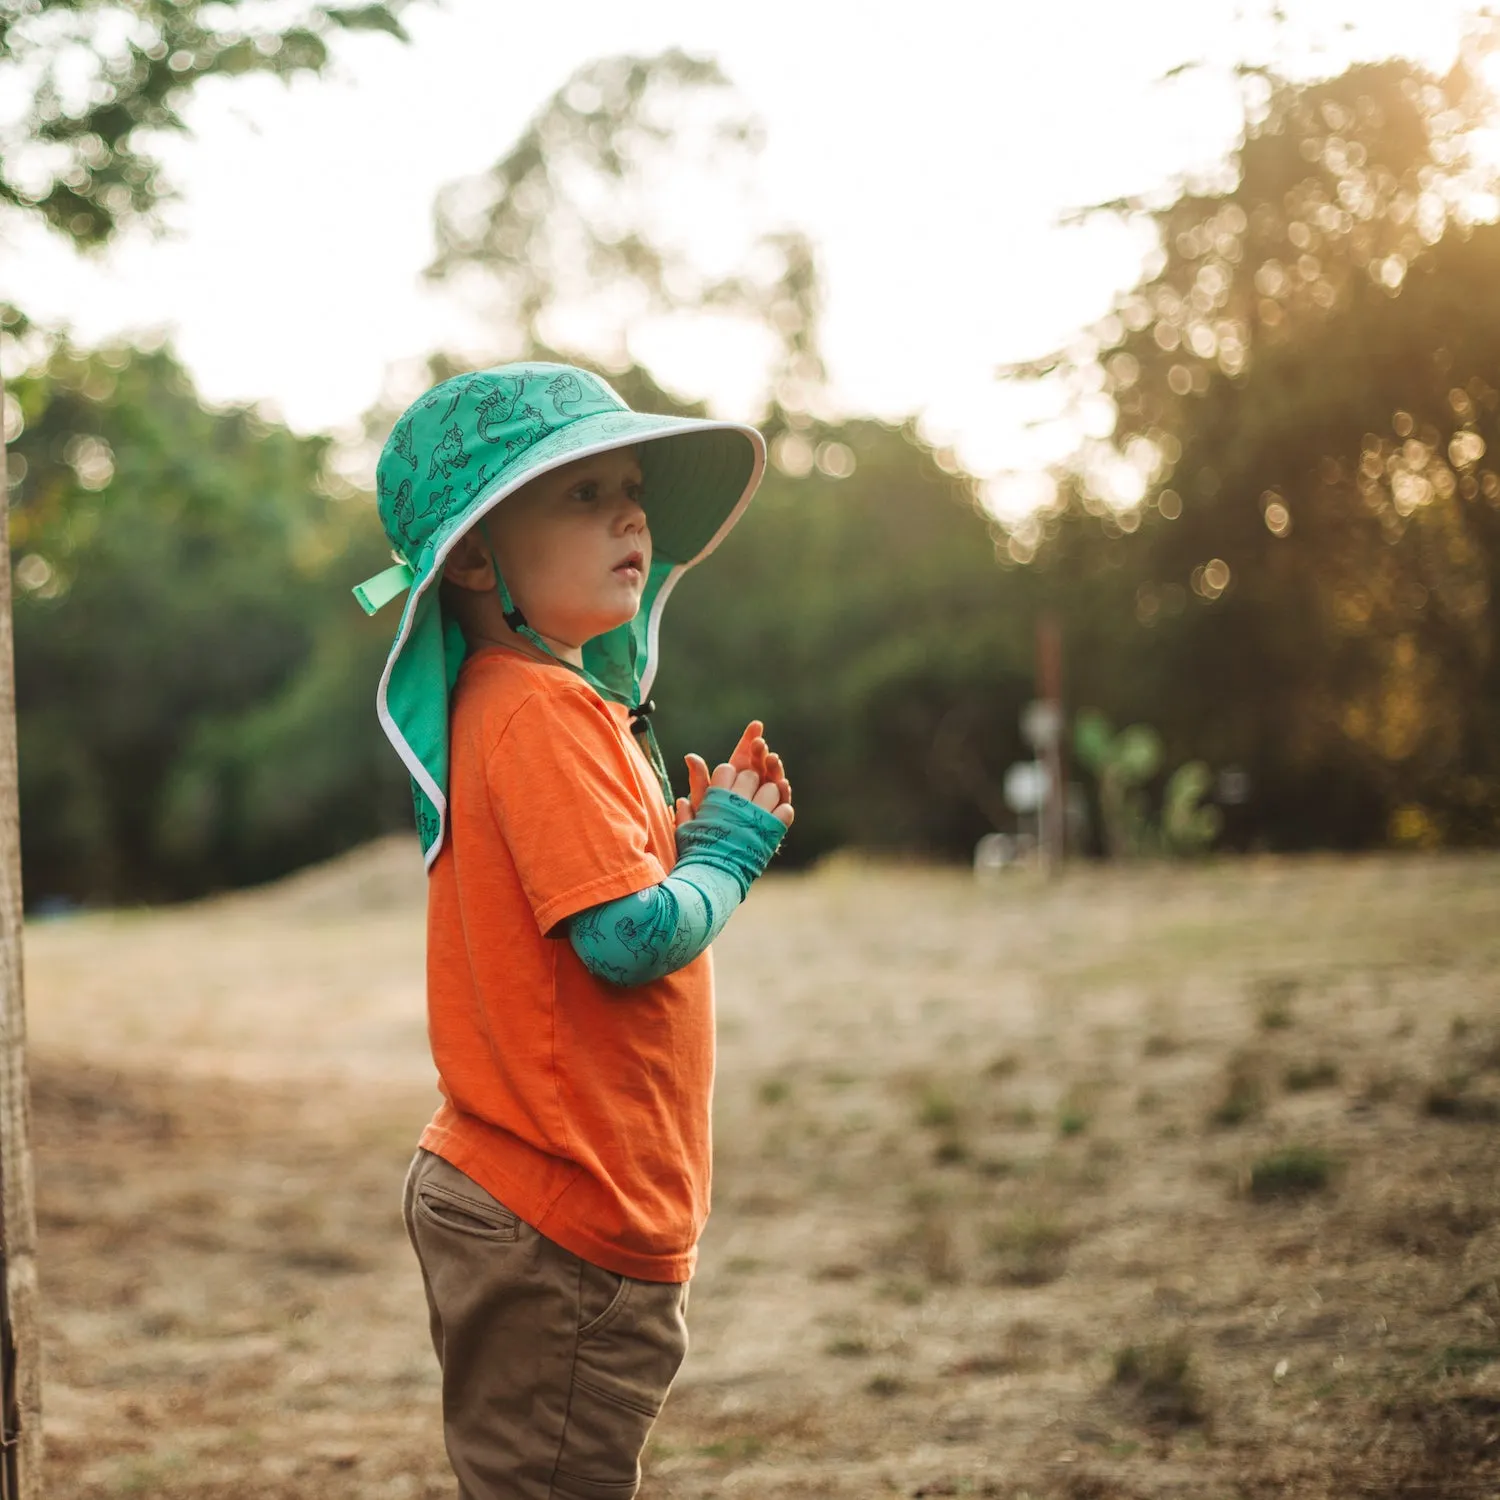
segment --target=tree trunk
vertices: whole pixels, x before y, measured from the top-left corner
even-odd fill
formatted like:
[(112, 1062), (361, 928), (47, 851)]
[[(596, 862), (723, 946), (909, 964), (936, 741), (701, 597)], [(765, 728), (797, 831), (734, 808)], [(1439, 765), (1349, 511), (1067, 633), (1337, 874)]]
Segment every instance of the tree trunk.
[(22, 967), (22, 902), (9, 529), (9, 486), (3, 422), (5, 391), (0, 373), (0, 579), (0, 1274), (0, 1358), (3, 1362), (3, 1448), (0, 1452), (0, 1500), (36, 1500), (40, 1495), (41, 1438), (34, 1188), (31, 1159)]

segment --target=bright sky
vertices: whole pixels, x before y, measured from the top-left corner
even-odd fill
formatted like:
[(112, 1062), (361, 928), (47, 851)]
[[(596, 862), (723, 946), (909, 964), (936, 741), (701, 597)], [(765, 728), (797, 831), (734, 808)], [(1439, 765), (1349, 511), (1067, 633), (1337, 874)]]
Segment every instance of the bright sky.
[[(1456, 0), (1282, 0), (1289, 19), (1277, 43), (1264, 19), (1270, 0), (1049, 0), (927, 0), (918, 8), (882, 0), (766, 0), (751, 9), (696, 0), (584, 1), (522, 9), (488, 0), (450, 0), (411, 12), (412, 47), (360, 36), (341, 44), (338, 76), (289, 88), (257, 79), (207, 87), (188, 112), (196, 134), (168, 150), (172, 176), (182, 191), (166, 241), (132, 240), (91, 264), (39, 230), (22, 229), (1, 242), (0, 293), (43, 321), (67, 321), (84, 341), (152, 327), (167, 329), (209, 400), (262, 402), (300, 430), (347, 429), (379, 395), (388, 370), (438, 347), (474, 346), (473, 315), (418, 275), (432, 254), (431, 203), (439, 186), (496, 161), (542, 102), (582, 63), (616, 52), (650, 53), (673, 45), (716, 57), (768, 128), (763, 177), (772, 214), (809, 232), (820, 250), (828, 297), (824, 341), (837, 400), (848, 411), (923, 415), (924, 430), (979, 475), (1029, 471), (1057, 456), (1058, 431), (1030, 427), (1036, 401), (995, 382), (994, 367), (1056, 348), (1136, 277), (1146, 241), (1114, 223), (1062, 229), (1057, 216), (1070, 207), (1149, 189), (1222, 157), (1240, 124), (1229, 68), (1236, 59), (1278, 57), (1294, 73), (1334, 72), (1353, 57), (1401, 53), (1442, 66), (1452, 56), (1468, 6)], [(753, 412), (757, 375), (699, 345), (674, 351), (663, 374), (737, 416)], [(1211, 65), (1162, 83), (1168, 68), (1200, 59)], [(1026, 486), (996, 490), (1019, 505)]]

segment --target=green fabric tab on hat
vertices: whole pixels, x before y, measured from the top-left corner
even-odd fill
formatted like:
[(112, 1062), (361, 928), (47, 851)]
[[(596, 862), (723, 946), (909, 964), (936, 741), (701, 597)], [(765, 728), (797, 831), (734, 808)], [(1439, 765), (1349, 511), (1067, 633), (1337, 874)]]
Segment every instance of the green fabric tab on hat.
[(414, 580), (415, 574), (408, 564), (401, 562), (386, 569), (353, 588), (352, 592), (367, 614), (373, 615), (385, 605), (408, 589)]

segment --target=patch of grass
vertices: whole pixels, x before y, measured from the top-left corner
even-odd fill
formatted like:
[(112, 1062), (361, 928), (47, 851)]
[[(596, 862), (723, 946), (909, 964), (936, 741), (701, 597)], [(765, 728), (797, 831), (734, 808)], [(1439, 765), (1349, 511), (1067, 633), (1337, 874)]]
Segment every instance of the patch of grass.
[(841, 1335), (830, 1340), (824, 1347), (824, 1352), (831, 1356), (841, 1358), (858, 1358), (867, 1356), (872, 1351), (868, 1341), (861, 1337), (852, 1335)]
[(1044, 1325), (1026, 1320), (1020, 1320), (1011, 1324), (1001, 1336), (998, 1347), (962, 1356), (944, 1369), (944, 1373), (953, 1376), (984, 1377), (1040, 1367), (1044, 1353), (1052, 1341), (1051, 1331)]
[(902, 1394), (907, 1388), (906, 1383), (895, 1375), (883, 1372), (872, 1377), (864, 1386), (865, 1391), (870, 1395), (882, 1398), (890, 1398)]
[(934, 1085), (924, 1089), (919, 1104), (917, 1119), (920, 1126), (930, 1129), (951, 1130), (957, 1126), (959, 1119), (958, 1105), (948, 1093)]
[(789, 1082), (779, 1078), (770, 1078), (762, 1081), (758, 1089), (758, 1098), (763, 1105), (773, 1106), (783, 1103), (790, 1097), (791, 1091)]
[(1013, 1285), (1028, 1286), (1042, 1285), (1057, 1279), (1065, 1271), (1067, 1251), (1074, 1237), (1071, 1231), (1058, 1220), (1045, 1212), (1021, 1210), (988, 1236), (989, 1247), (996, 1254), (998, 1278)]
[(1368, 1078), (1360, 1096), (1360, 1101), (1371, 1106), (1390, 1102), (1399, 1094), (1405, 1081), (1403, 1075), (1397, 1070), (1388, 1069), (1374, 1073)]
[(1017, 1129), (1028, 1129), (1035, 1126), (1038, 1118), (1036, 1109), (1032, 1105), (1023, 1103), (1001, 1112), (998, 1117), (1001, 1122)]
[(1424, 1097), (1423, 1110), (1430, 1117), (1466, 1122), (1492, 1123), (1500, 1119), (1500, 1100), (1471, 1091), (1471, 1080), (1467, 1074), (1457, 1073), (1429, 1086)]
[(975, 1161), (975, 1170), (982, 1177), (993, 1180), (1001, 1179), (1014, 1175), (1016, 1169), (1014, 1163), (1009, 1158), (987, 1156)]
[(1224, 1128), (1236, 1127), (1258, 1116), (1264, 1108), (1264, 1089), (1260, 1061), (1248, 1053), (1237, 1053), (1230, 1058), (1226, 1069), (1224, 1091), (1219, 1103), (1210, 1112), (1209, 1119), (1213, 1125)]
[(1014, 1053), (1006, 1052), (995, 1057), (983, 1070), (986, 1077), (997, 1080), (1013, 1077), (1021, 1069), (1021, 1061)]
[(117, 1472), (110, 1486), (112, 1492), (123, 1495), (154, 1495), (164, 1493), (172, 1484), (171, 1474), (182, 1469), (185, 1463), (182, 1455), (173, 1452), (150, 1458), (136, 1457), (129, 1460)]
[(1281, 1200), (1307, 1196), (1327, 1189), (1331, 1184), (1334, 1172), (1334, 1164), (1329, 1154), (1319, 1148), (1300, 1145), (1291, 1145), (1260, 1158), (1252, 1166), (1248, 1186), (1250, 1196), (1259, 1201)]
[(1058, 1130), (1062, 1136), (1073, 1136), (1081, 1134), (1088, 1128), (1089, 1116), (1083, 1108), (1076, 1104), (1067, 1104), (1060, 1110), (1058, 1118)]
[(765, 1438), (755, 1434), (734, 1434), (700, 1446), (697, 1451), (700, 1456), (712, 1459), (744, 1462), (758, 1457), (766, 1448)]
[(876, 1295), (884, 1300), (895, 1302), (907, 1306), (917, 1306), (922, 1304), (928, 1296), (928, 1287), (914, 1280), (902, 1278), (893, 1278), (882, 1281), (876, 1288)]
[(1147, 1086), (1138, 1093), (1135, 1104), (1137, 1112), (1147, 1114), (1154, 1112), (1162, 1102), (1162, 1096), (1158, 1090)]
[(331, 1276), (356, 1273), (368, 1269), (371, 1264), (367, 1257), (357, 1251), (344, 1246), (325, 1244), (294, 1245), (284, 1249), (277, 1257), (281, 1264), (299, 1270), (305, 1270), (315, 1274)]
[(1182, 1336), (1126, 1346), (1115, 1355), (1113, 1385), (1131, 1396), (1142, 1408), (1151, 1423), (1175, 1427), (1202, 1425), (1208, 1418), (1207, 1404), (1201, 1382), (1196, 1372), (1190, 1346)]
[(848, 1281), (857, 1279), (864, 1274), (864, 1268), (856, 1263), (842, 1261), (822, 1265), (813, 1272), (813, 1279), (820, 1281)]
[(942, 1284), (953, 1284), (962, 1280), (962, 1265), (951, 1223), (944, 1216), (933, 1216), (923, 1220), (917, 1227), (914, 1237), (914, 1247), (922, 1271), (930, 1282)]
[(1493, 1207), (1477, 1201), (1451, 1197), (1435, 1201), (1412, 1199), (1392, 1205), (1379, 1222), (1379, 1235), (1385, 1242), (1413, 1253), (1432, 1256), (1461, 1254), (1471, 1238), (1494, 1224), (1499, 1206)]
[(1493, 1363), (1500, 1362), (1500, 1345), (1451, 1345), (1444, 1348), (1433, 1364), (1433, 1373), (1438, 1376), (1469, 1375)]
[(1294, 1023), (1293, 1002), (1301, 987), (1301, 981), (1293, 975), (1263, 976), (1251, 988), (1258, 1024), (1262, 1030), (1278, 1030), (1290, 1028)]
[(1297, 1092), (1332, 1086), (1340, 1081), (1340, 1072), (1338, 1066), (1330, 1060), (1321, 1058), (1309, 1062), (1291, 1065), (1284, 1071), (1283, 1080), (1287, 1090)]
[(1178, 1042), (1167, 1033), (1155, 1032), (1147, 1036), (1143, 1045), (1143, 1055), (1147, 1057), (1162, 1057), (1174, 1054), (1179, 1048)]
[(933, 1149), (932, 1156), (935, 1163), (939, 1165), (952, 1165), (961, 1163), (967, 1160), (970, 1154), (968, 1148), (957, 1135), (948, 1135), (938, 1141)]
[(1500, 1071), (1500, 1031), (1492, 1031), (1480, 1041), (1470, 1054), (1473, 1065), (1481, 1071)]

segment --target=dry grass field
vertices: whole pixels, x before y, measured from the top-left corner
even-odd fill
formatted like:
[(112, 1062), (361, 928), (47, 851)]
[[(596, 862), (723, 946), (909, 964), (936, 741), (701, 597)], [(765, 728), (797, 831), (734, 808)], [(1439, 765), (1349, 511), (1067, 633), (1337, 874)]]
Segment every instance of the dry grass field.
[[(693, 1350), (649, 1450), (643, 1499), (924, 1496), (1137, 1497), (1495, 1497), (1500, 1489), (1500, 857), (1254, 860), (976, 883), (960, 872), (835, 865), (764, 883), (718, 945), (721, 1044), (715, 1206), (692, 1299)], [(27, 948), (45, 1317), (49, 1497), (376, 1499), (449, 1495), (421, 1293), (396, 1204), (412, 1142), (434, 1099), (421, 1018), (421, 872), (405, 839), (266, 890), (166, 912), (92, 915), (33, 926)]]

